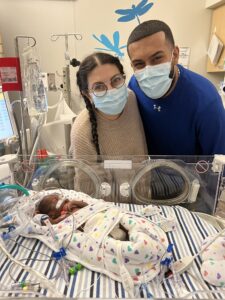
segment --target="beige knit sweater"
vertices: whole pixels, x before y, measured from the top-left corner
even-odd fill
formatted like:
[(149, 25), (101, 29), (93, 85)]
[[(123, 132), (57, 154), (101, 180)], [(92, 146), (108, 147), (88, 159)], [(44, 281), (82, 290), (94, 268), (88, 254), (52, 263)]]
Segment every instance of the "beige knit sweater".
[[(98, 134), (100, 151), (101, 155), (113, 156), (140, 155), (147, 155), (147, 149), (144, 131), (135, 96), (133, 92), (129, 90), (128, 100), (122, 113), (118, 119), (114, 120), (108, 120), (96, 112), (97, 124), (97, 130)], [(88, 110), (84, 109), (77, 117), (72, 127), (71, 134), (71, 147), (73, 158), (78, 158), (84, 155), (96, 155), (96, 151), (95, 146), (92, 142), (91, 125)]]

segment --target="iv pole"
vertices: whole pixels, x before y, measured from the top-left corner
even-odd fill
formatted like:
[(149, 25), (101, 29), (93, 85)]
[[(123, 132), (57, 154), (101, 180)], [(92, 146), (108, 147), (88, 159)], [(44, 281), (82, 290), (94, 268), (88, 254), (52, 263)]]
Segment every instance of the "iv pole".
[(70, 70), (69, 68), (71, 63), (70, 62), (69, 52), (68, 41), (68, 37), (70, 36), (74, 36), (76, 40), (82, 40), (82, 36), (81, 34), (73, 33), (68, 33), (64, 34), (52, 34), (51, 36), (51, 40), (54, 41), (58, 40), (60, 36), (65, 38), (65, 55), (66, 65), (63, 69), (63, 92), (65, 100), (70, 108), (71, 108), (71, 93), (70, 74)]
[[(20, 107), (21, 115), (21, 119), (22, 137), (22, 146), (23, 144), (23, 138), (24, 140), (24, 148), (25, 152), (23, 158), (27, 159), (28, 153), (28, 144), (27, 140), (26, 129), (24, 125), (25, 107), (23, 101), (23, 92), (21, 91), (19, 91)], [(36, 40), (34, 37), (28, 36), (20, 35), (15, 37), (15, 52), (17, 57), (20, 58), (19, 47), (19, 39), (27, 39), (29, 45), (29, 40), (30, 38), (33, 42), (31, 46), (32, 47), (34, 47), (36, 44)], [(21, 65), (19, 60), (20, 68), (21, 71)], [(23, 156), (23, 151), (21, 148), (22, 154)]]

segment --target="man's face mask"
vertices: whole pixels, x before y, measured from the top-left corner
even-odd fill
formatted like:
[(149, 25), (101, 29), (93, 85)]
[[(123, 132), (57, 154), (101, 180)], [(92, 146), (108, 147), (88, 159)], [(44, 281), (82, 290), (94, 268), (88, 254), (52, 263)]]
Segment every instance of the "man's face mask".
[[(142, 91), (149, 97), (153, 99), (157, 99), (162, 97), (166, 94), (170, 87), (172, 83), (173, 78), (170, 78), (172, 57), (170, 62), (168, 62), (152, 66), (147, 66), (143, 69), (136, 71), (134, 74), (137, 80)], [(172, 56), (173, 58), (173, 53)]]
[(126, 104), (128, 96), (128, 91), (126, 85), (123, 85), (123, 86), (117, 89), (115, 88), (107, 91), (107, 92), (104, 96), (98, 97), (92, 93), (91, 94), (91, 95), (95, 108), (108, 115), (115, 115), (120, 114), (123, 110)]

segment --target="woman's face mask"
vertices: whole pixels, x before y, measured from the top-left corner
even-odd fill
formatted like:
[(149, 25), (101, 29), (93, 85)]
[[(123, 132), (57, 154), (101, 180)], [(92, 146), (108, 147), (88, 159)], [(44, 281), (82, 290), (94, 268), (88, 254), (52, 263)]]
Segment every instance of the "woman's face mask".
[(107, 92), (104, 96), (98, 97), (91, 93), (91, 97), (93, 101), (95, 108), (104, 113), (108, 115), (116, 115), (120, 114), (123, 110), (126, 104), (128, 96), (128, 91), (126, 85), (124, 85), (118, 89), (116, 88), (109, 90), (107, 90)]
[(134, 74), (137, 80), (142, 91), (149, 97), (153, 99), (157, 99), (163, 97), (168, 91), (172, 83), (173, 78), (170, 78), (172, 57), (170, 62), (168, 62), (152, 66), (147, 66), (143, 69), (136, 71)]

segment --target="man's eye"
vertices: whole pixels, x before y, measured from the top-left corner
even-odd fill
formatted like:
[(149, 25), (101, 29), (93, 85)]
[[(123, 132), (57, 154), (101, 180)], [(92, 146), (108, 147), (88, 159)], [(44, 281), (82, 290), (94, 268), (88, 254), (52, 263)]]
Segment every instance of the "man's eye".
[(137, 69), (141, 69), (145, 67), (145, 64), (143, 63), (136, 63), (135, 65), (134, 63), (134, 68)]
[(151, 64), (155, 64), (160, 63), (163, 59), (163, 57), (161, 56), (156, 56), (158, 57), (154, 57), (154, 59), (153, 59)]

